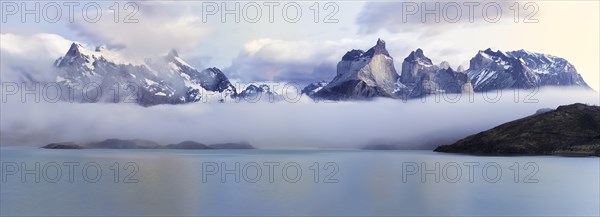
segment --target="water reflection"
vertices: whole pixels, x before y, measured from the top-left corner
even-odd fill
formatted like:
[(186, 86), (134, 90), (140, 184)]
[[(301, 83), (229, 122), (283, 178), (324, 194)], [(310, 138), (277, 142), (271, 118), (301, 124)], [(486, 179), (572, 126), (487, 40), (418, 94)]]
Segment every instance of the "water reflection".
[[(600, 158), (524, 157), (483, 157), (443, 154), (424, 151), (276, 151), (255, 150), (235, 151), (216, 150), (205, 151), (159, 150), (48, 150), (28, 148), (1, 148), (3, 182), (0, 191), (1, 215), (82, 216), (108, 216), (112, 215), (161, 216), (231, 215), (254, 216), (270, 215), (317, 216), (335, 215), (352, 216), (379, 215), (410, 216), (443, 215), (480, 216), (484, 215), (507, 216), (558, 216), (599, 215)], [(10, 174), (10, 168), (6, 167), (11, 162), (28, 165), (31, 170), (36, 162), (41, 164), (40, 171), (49, 163), (79, 162), (73, 182), (64, 175), (57, 184), (48, 182), (42, 178), (40, 183), (34, 183), (35, 175), (26, 175), (27, 182), (22, 183), (20, 174)], [(90, 162), (97, 163), (102, 169), (102, 179), (94, 184), (85, 180), (81, 167)], [(538, 170), (533, 176), (538, 183), (525, 183), (525, 178), (533, 172), (525, 167), (529, 162), (537, 164)], [(203, 171), (206, 161), (218, 165), (219, 172)], [(470, 173), (464, 163), (479, 163), (472, 171), (473, 182), (468, 181)], [(499, 169), (503, 173), (496, 183), (487, 181)], [(484, 177), (482, 168), (490, 162), (500, 166), (488, 168), (488, 177)], [(406, 162), (418, 165), (419, 172), (407, 171)], [(126, 168), (127, 162), (134, 162), (138, 169), (131, 178), (132, 167)], [(448, 167), (449, 163), (461, 166), (461, 174), (457, 177), (456, 168)], [(123, 183), (126, 178), (140, 181), (137, 183)], [(301, 176), (296, 180), (297, 167), (301, 169)], [(447, 181), (455, 177), (461, 178), (454, 183)], [(115, 172), (115, 162), (120, 170)], [(222, 182), (223, 170), (226, 182)], [(326, 179), (338, 182), (327, 183)]]

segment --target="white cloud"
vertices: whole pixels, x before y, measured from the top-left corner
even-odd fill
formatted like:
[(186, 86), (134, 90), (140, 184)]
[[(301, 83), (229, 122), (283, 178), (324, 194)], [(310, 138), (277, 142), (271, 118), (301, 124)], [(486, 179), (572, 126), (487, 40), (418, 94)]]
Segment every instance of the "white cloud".
[[(135, 2), (140, 8), (134, 18), (140, 22), (134, 23), (114, 22), (114, 16), (102, 16), (101, 20), (95, 23), (89, 23), (82, 19), (77, 19), (75, 23), (69, 25), (71, 28), (94, 43), (111, 45), (117, 47), (122, 47), (125, 54), (132, 56), (154, 56), (166, 53), (171, 49), (184, 50), (193, 48), (205, 36), (209, 33), (209, 28), (201, 22), (201, 18), (198, 13), (194, 13), (185, 3), (171, 2), (158, 2), (151, 1), (147, 2)], [(112, 14), (108, 8), (104, 8), (103, 14)], [(181, 10), (173, 10), (178, 7)]]
[(52, 81), (56, 78), (53, 63), (56, 59), (66, 53), (72, 41), (66, 39), (58, 35), (42, 33), (29, 36), (6, 33), (0, 35), (0, 71), (1, 69), (0, 78), (3, 81), (27, 81), (31, 80), (38, 81)]
[(240, 79), (246, 81), (291, 81), (303, 83), (325, 80), (330, 80), (335, 76), (336, 64), (347, 51), (360, 47), (370, 47), (376, 41), (368, 42), (364, 40), (348, 39), (316, 41), (304, 40), (283, 40), (267, 38), (263, 38), (246, 42), (238, 56), (232, 61), (232, 65), (225, 70), (231, 77)]
[(53, 142), (76, 141), (97, 141), (109, 138), (132, 139), (146, 139), (168, 144), (189, 140), (207, 143), (246, 141), (260, 148), (301, 148), (310, 147), (333, 148), (353, 148), (362, 146), (381, 139), (399, 142), (396, 144), (410, 146), (428, 145), (433, 142), (447, 142), (488, 129), (505, 122), (533, 114), (540, 108), (555, 108), (560, 105), (580, 102), (598, 105), (597, 93), (565, 88), (558, 89), (544, 88), (532, 96), (538, 103), (524, 103), (524, 97), (528, 97), (530, 90), (522, 90), (516, 103), (513, 90), (504, 91), (497, 102), (495, 93), (475, 94), (471, 103), (467, 95), (462, 95), (458, 102), (454, 101), (456, 95), (449, 95), (436, 102), (435, 95), (422, 100), (417, 99), (404, 102), (399, 100), (383, 99), (367, 102), (319, 102), (303, 101), (296, 103), (244, 103), (163, 105), (146, 108), (132, 104), (20, 103), (19, 96), (11, 96), (6, 104), (2, 104), (0, 128), (0, 145), (15, 145), (26, 144), (40, 146)]
[[(429, 37), (450, 30), (458, 28), (462, 28), (484, 24), (492, 24), (492, 21), (503, 22), (513, 20), (512, 12), (509, 7), (513, 5), (514, 1), (496, 1), (482, 2), (461, 0), (457, 1), (427, 1), (419, 0), (417, 1), (377, 2), (371, 2), (365, 5), (356, 20), (360, 34), (373, 34), (383, 30), (393, 33), (403, 33), (412, 32), (419, 33), (419, 37)], [(438, 21), (435, 16), (425, 11), (436, 11)], [(496, 8), (500, 8), (499, 18)], [(522, 12), (520, 16), (526, 16)]]

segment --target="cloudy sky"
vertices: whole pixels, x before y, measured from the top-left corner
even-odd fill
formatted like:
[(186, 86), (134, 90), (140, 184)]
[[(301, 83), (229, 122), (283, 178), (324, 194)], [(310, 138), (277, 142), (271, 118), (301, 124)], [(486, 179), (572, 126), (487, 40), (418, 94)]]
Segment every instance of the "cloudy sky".
[[(454, 67), (461, 65), (468, 69), (468, 61), (479, 50), (490, 48), (504, 51), (522, 49), (564, 57), (573, 64), (592, 88), (600, 90), (599, 1), (552, 1), (528, 2), (490, 1), (469, 7), (467, 2), (439, 2), (438, 11), (439, 21), (435, 21), (435, 15), (422, 14), (426, 9), (433, 10), (437, 5), (429, 1), (425, 4), (418, 2), (371, 2), (349, 1), (327, 3), (310, 1), (286, 2), (237, 2), (239, 20), (232, 14), (222, 13), (236, 9), (236, 2), (164, 1), (140, 1), (129, 5), (124, 2), (100, 1), (92, 5), (88, 2), (73, 3), (73, 17), (66, 2), (51, 3), (39, 2), (40, 21), (35, 21), (35, 15), (22, 13), (26, 9), (35, 9), (35, 2), (2, 2), (1, 44), (3, 72), (13, 65), (34, 61), (50, 62), (65, 53), (70, 43), (76, 41), (92, 46), (104, 44), (129, 56), (139, 58), (164, 54), (171, 49), (177, 49), (182, 57), (197, 68), (220, 67), (230, 78), (245, 81), (292, 81), (302, 83), (332, 79), (335, 74), (335, 66), (347, 50), (368, 49), (380, 38), (386, 40), (389, 52), (394, 58), (397, 69), (410, 51), (420, 48), (436, 63), (446, 60)], [(44, 64), (27, 64), (31, 67), (43, 67)], [(496, 5), (502, 9), (501, 14), (496, 13)]]

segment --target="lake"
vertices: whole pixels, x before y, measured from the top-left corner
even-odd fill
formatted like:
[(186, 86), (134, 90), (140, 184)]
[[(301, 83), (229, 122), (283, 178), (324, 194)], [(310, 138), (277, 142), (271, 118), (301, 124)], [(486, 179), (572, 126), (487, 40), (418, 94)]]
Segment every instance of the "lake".
[(600, 158), (539, 157), (486, 157), (437, 153), (430, 151), (301, 150), (49, 150), (27, 147), (9, 147), (0, 148), (2, 175), (0, 189), (0, 215), (7, 216), (218, 216), (389, 216), (600, 216)]

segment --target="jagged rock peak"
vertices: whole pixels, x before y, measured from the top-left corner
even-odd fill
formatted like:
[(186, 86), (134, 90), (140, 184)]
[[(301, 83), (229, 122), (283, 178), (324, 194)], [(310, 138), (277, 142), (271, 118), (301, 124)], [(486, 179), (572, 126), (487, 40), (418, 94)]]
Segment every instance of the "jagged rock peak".
[(419, 56), (424, 57), (423, 50), (421, 48), (416, 48), (418, 49), (414, 52)]
[(355, 49), (349, 51), (342, 57), (342, 61), (354, 61), (358, 60), (362, 58), (371, 58), (376, 55), (381, 54), (390, 57), (389, 53), (386, 48), (384, 40), (378, 39), (375, 46), (369, 49), (368, 51), (364, 52), (363, 50)]
[(450, 64), (446, 61), (442, 61), (439, 65), (440, 68), (443, 69), (447, 69), (451, 68)]
[(369, 57), (373, 57), (374, 55), (381, 54), (388, 56), (390, 56), (386, 48), (386, 45), (384, 40), (378, 39), (375, 46), (368, 50), (365, 55)]
[(490, 55), (491, 56), (495, 56), (503, 58), (508, 58), (508, 55), (503, 52), (500, 50), (494, 51), (490, 48), (487, 48), (487, 49), (483, 51), (479, 51), (478, 53), (479, 55), (484, 54)]
[(430, 59), (424, 55), (424, 53), (422, 49), (418, 48), (417, 50), (411, 52), (404, 60), (405, 61), (413, 63), (420, 62), (428, 65), (432, 65), (433, 64), (431, 60), (432, 59)]
[(99, 45), (101, 46), (96, 46), (95, 51), (98, 52), (103, 52), (101, 51), (107, 50), (107, 46), (105, 45)]
[(379, 38), (378, 39), (375, 46), (373, 47), (375, 48), (384, 49), (385, 51), (386, 47), (386, 42), (383, 40)]
[(209, 71), (215, 73), (223, 73), (219, 68), (215, 67), (211, 67), (207, 68), (204, 70)]
[(67, 56), (71, 56), (75, 54), (79, 54), (81, 53), (80, 49), (84, 47), (82, 45), (75, 42), (73, 42), (70, 47), (67, 53), (66, 54)]
[(166, 55), (169, 57), (179, 57), (179, 56), (178, 52), (174, 49), (173, 49)]
[(363, 56), (364, 52), (364, 51), (356, 49), (352, 49), (354, 50), (349, 51), (342, 57), (342, 61), (351, 61), (356, 60)]

